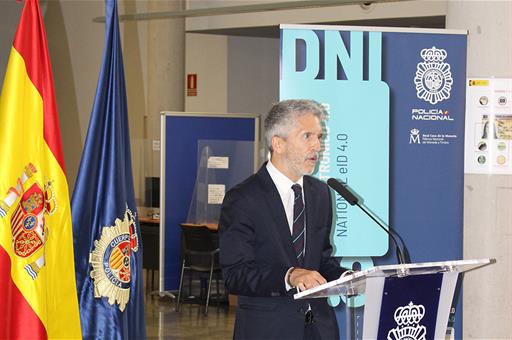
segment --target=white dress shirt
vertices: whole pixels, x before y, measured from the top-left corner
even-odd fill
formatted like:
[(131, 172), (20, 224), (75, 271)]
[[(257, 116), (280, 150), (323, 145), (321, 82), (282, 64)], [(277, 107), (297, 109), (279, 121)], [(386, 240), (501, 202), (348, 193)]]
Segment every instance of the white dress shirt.
[(296, 182), (291, 181), (291, 180), (277, 169), (269, 160), (266, 166), (266, 168), (269, 173), (271, 178), (276, 186), (280, 196), (286, 215), (290, 232), (290, 234), (293, 234), (293, 215), (295, 196), (291, 185), (298, 184), (302, 187), (302, 199), (304, 204), (304, 200), (303, 177), (302, 177)]
[[(266, 168), (272, 180), (276, 186), (282, 202), (286, 215), (291, 236), (293, 233), (293, 215), (295, 195), (291, 185), (298, 184), (302, 187), (302, 199), (305, 207), (304, 197), (303, 180), (302, 176), (296, 183), (292, 181), (285, 175), (276, 168), (269, 159)], [(288, 269), (285, 275), (284, 281), (286, 290), (294, 288), (288, 284), (287, 279), (290, 272), (293, 267)], [(306, 233), (304, 236), (304, 242), (306, 242)], [(304, 252), (305, 255), (305, 249)]]

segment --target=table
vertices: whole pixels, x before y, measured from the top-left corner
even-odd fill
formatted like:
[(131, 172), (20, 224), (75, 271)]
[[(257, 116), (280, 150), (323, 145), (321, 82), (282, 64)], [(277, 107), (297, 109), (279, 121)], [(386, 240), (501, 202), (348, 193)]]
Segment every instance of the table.
[(189, 227), (206, 227), (212, 231), (218, 231), (218, 224), (216, 223), (194, 224), (196, 223), (181, 223), (182, 226)]

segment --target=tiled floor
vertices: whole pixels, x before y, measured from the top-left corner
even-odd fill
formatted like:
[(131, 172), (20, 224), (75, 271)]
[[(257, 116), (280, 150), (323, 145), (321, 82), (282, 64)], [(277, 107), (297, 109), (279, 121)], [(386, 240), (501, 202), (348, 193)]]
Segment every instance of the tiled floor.
[(235, 314), (235, 308), (229, 309), (226, 304), (221, 304), (218, 308), (215, 302), (210, 304), (207, 317), (204, 314), (204, 305), (193, 304), (189, 303), (181, 304), (179, 313), (175, 311), (175, 300), (167, 297), (163, 298), (146, 295), (145, 300), (145, 308), (148, 339), (174, 339), (178, 340), (185, 339), (232, 339)]

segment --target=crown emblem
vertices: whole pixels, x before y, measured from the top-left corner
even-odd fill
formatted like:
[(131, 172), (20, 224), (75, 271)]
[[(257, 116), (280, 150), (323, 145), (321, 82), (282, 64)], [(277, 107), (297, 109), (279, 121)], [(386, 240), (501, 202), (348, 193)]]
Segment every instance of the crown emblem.
[(410, 130), (411, 135), (415, 136), (419, 134), (419, 130), (416, 128), (414, 128)]
[(427, 62), (442, 62), (447, 56), (447, 52), (443, 49), (438, 49), (434, 46), (430, 49), (424, 49), (420, 52), (420, 56)]
[(397, 325), (410, 325), (419, 324), (425, 313), (425, 309), (423, 305), (415, 305), (411, 302), (406, 306), (397, 308), (394, 314), (394, 318)]
[(399, 307), (395, 310), (394, 317), (397, 327), (392, 329), (388, 333), (388, 340), (395, 340), (406, 339), (417, 340), (422, 340), (426, 339), (426, 327), (420, 324), (420, 322), (423, 318), (425, 314), (425, 307), (422, 305), (414, 305), (412, 301), (408, 305)]

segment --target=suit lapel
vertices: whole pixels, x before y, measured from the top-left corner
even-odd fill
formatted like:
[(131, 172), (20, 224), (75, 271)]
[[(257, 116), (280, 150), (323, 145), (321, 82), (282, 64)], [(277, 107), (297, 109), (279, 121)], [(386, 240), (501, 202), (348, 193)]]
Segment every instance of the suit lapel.
[(293, 245), (291, 235), (282, 201), (277, 189), (266, 169), (266, 162), (258, 172), (258, 176), (261, 182), (265, 194), (264, 196), (267, 206), (267, 211), (271, 214), (274, 225), (271, 229), (275, 230), (282, 245), (288, 257), (295, 266), (297, 262)]

